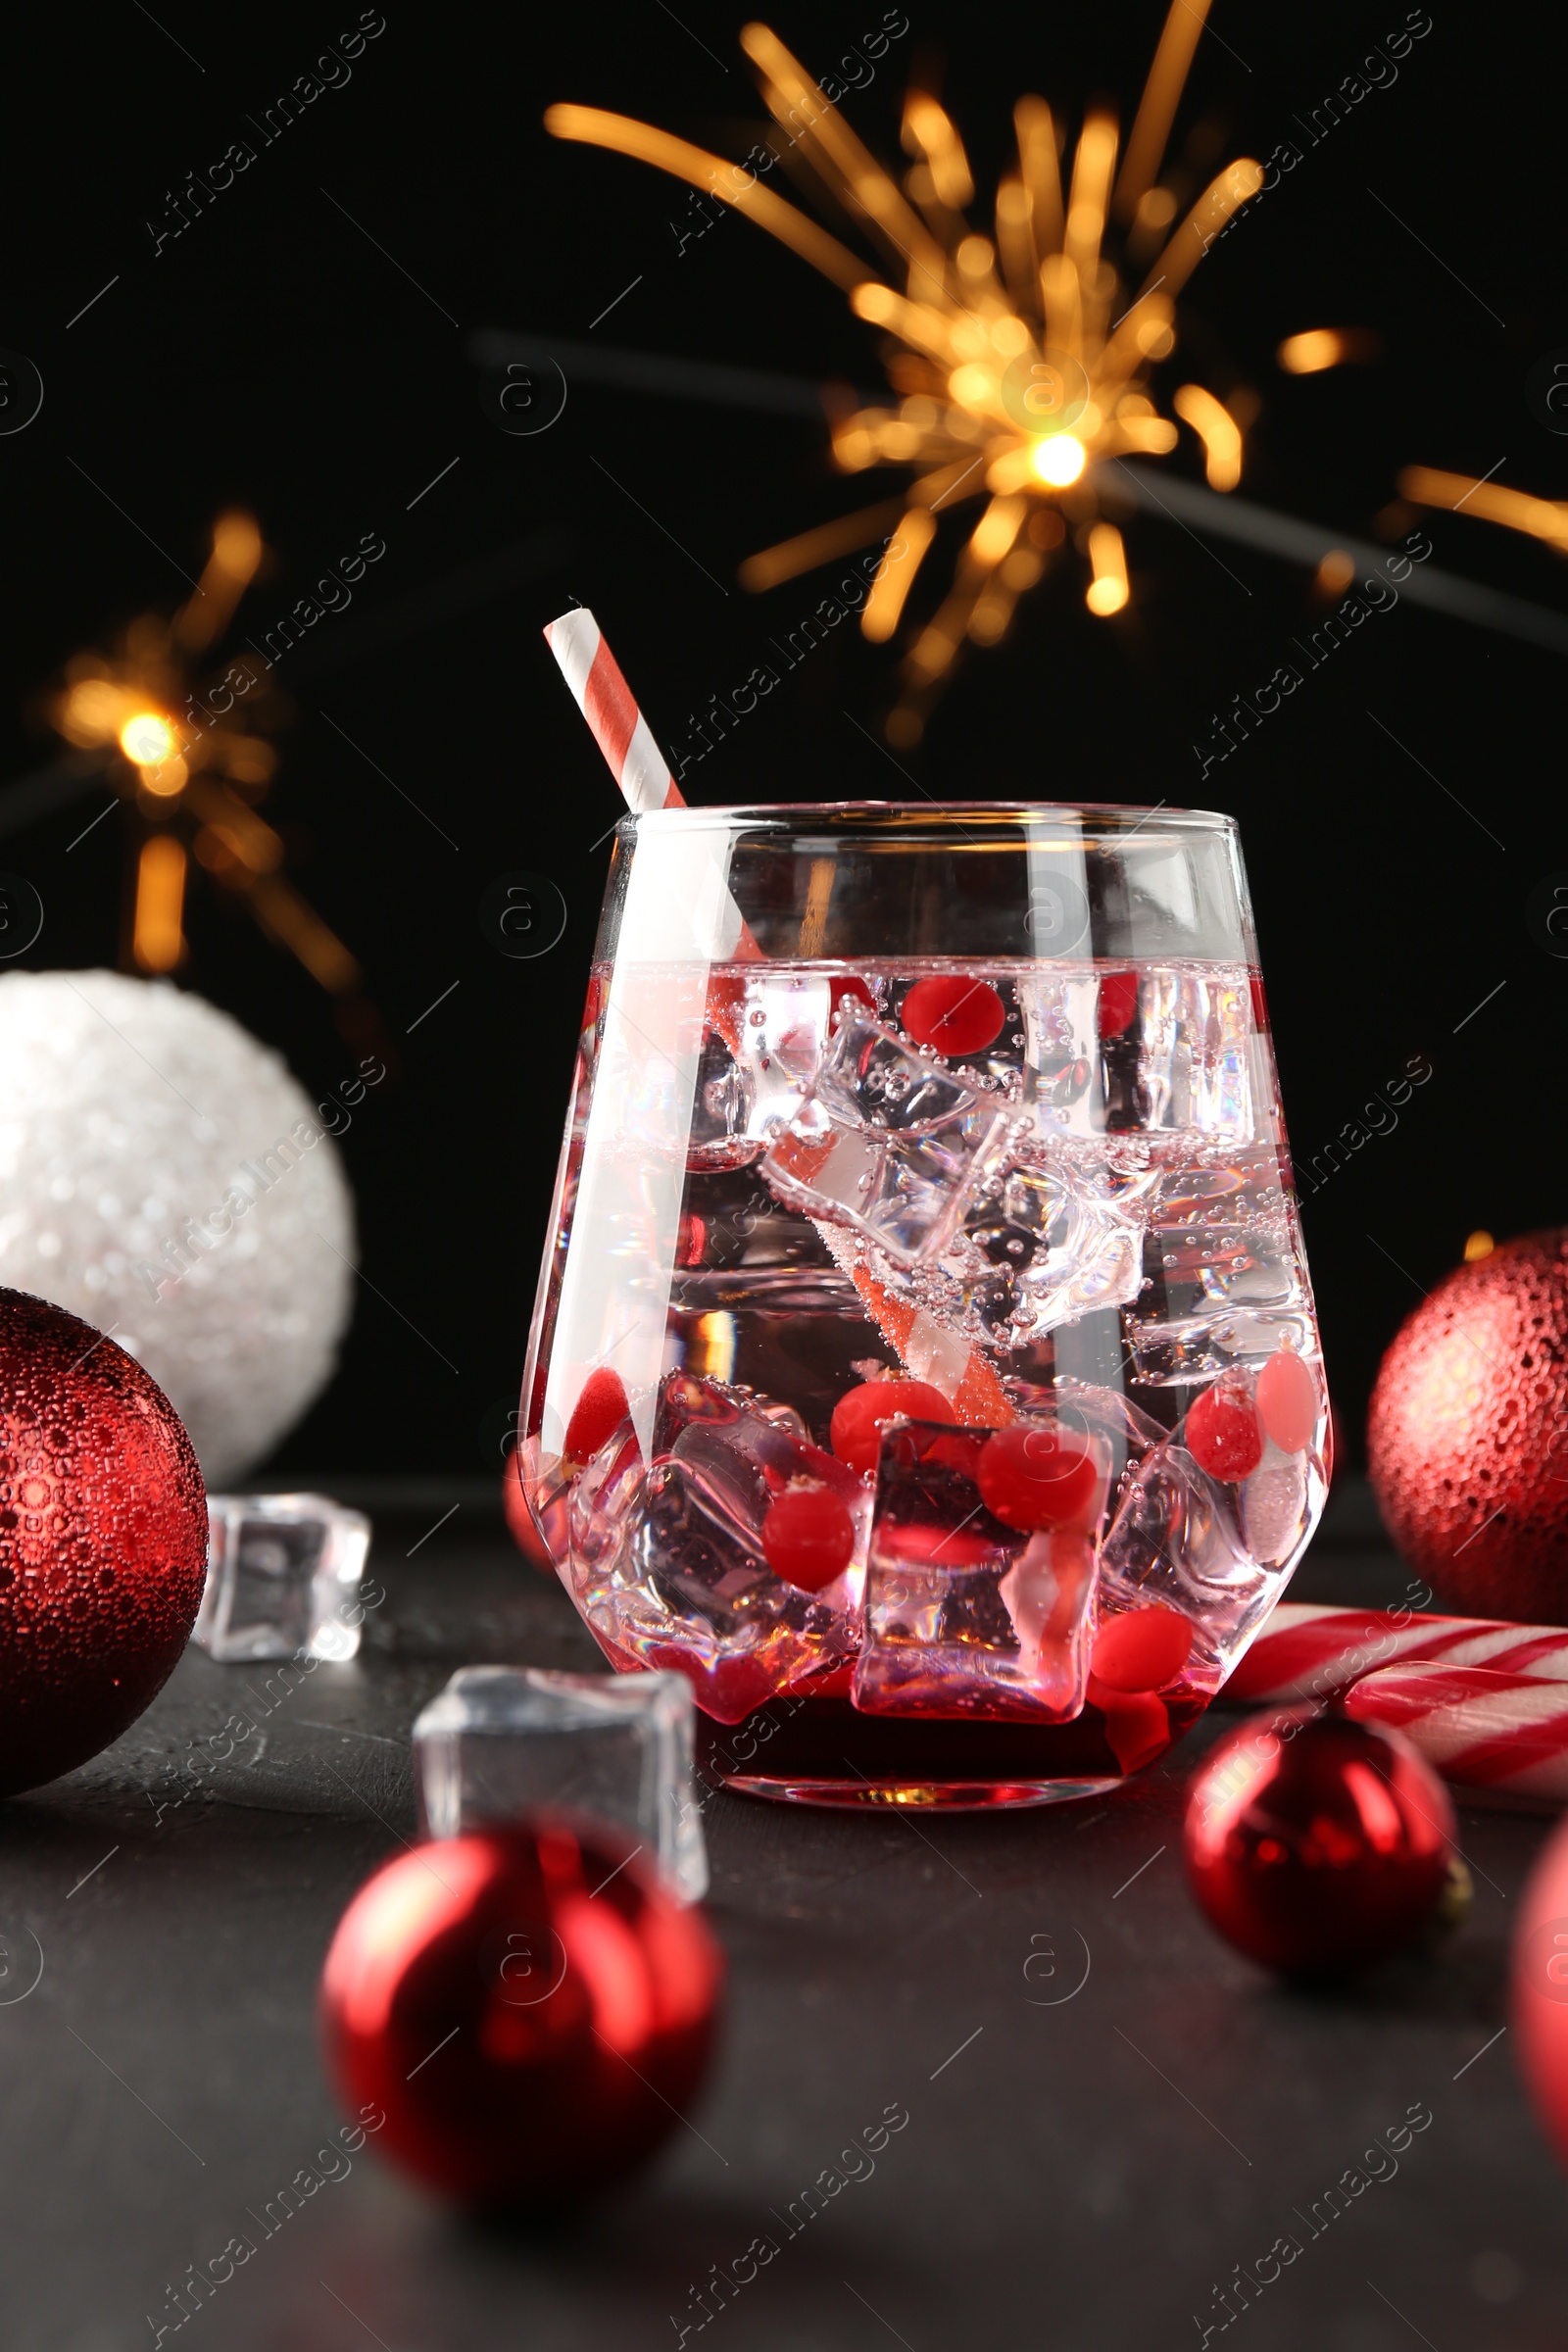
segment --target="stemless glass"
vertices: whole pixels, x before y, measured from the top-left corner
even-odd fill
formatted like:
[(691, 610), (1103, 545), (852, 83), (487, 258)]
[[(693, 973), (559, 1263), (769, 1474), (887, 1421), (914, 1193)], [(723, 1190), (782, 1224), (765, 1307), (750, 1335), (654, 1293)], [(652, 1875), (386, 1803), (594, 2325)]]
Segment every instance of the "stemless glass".
[(680, 1669), (695, 1687), (708, 1773), (747, 1792), (826, 1804), (1022, 1805), (1094, 1793), (1152, 1762), (1207, 1704), (1280, 1592), (1323, 1507), (1329, 1414), (1236, 827), (1210, 812), (998, 803), (683, 808), (626, 817), (617, 829), (523, 1388), (522, 1485), (561, 1577), (612, 1664)]

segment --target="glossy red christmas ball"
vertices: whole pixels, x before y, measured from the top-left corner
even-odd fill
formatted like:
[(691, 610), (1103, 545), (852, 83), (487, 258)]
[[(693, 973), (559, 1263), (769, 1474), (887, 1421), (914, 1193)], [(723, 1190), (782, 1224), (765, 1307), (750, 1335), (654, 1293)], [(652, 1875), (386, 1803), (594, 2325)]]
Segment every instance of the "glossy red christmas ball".
[(354, 1896), (335, 1933), (320, 1982), (319, 2022), (326, 2067), (350, 2112), (377, 2106), (388, 2119), (376, 2144), (429, 2187), (468, 2203), (554, 2201), (605, 2186), (652, 2153), (692, 2103), (710, 2055), (724, 1961), (700, 1913), (679, 1907), (646, 1873), (629, 1838), (609, 1825), (539, 1812), (498, 1831), (424, 1843), (393, 1858)]
[(1565, 1822), (1548, 1840), (1526, 1886), (1514, 1932), (1511, 2011), (1519, 2066), (1535, 2107), (1563, 2163), (1568, 2164), (1568, 1826)]
[(149, 1375), (113, 1342), (57, 1306), (16, 1291), (0, 1289), (0, 1796), (53, 1780), (101, 1751), (144, 1710), (177, 1663), (194, 1624), (204, 1583), (208, 1537), (205, 1492), (195, 1456), (178, 1415)]
[(1568, 1623), (1568, 1230), (1559, 1229), (1515, 1239), (1446, 1276), (1405, 1322), (1384, 1357), (1370, 1404), (1367, 1437), (1369, 1475), (1385, 1524), (1400, 1551), (1443, 1600), (1462, 1613), (1531, 1622)]
[(1435, 1915), (1448, 1887), (1454, 1816), (1445, 1786), (1415, 1750), (1396, 1734), (1301, 1707), (1256, 1716), (1222, 1740), (1196, 1774), (1189, 1794), (1183, 1838), (1189, 1877), (1199, 1902), (1217, 1931), (1243, 1952), (1274, 1969), (1306, 1975), (1334, 1973), (1369, 1964), (1404, 1945)]

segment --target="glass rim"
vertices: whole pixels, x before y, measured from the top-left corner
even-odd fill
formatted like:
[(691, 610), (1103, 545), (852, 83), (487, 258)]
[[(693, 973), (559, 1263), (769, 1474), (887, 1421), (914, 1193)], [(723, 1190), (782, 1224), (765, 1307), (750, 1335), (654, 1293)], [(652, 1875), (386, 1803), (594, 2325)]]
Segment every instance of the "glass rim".
[(794, 828), (804, 824), (819, 825), (836, 819), (861, 822), (872, 828), (893, 830), (904, 821), (937, 818), (1041, 823), (1054, 828), (1077, 821), (1115, 837), (1135, 833), (1154, 818), (1174, 829), (1201, 834), (1236, 833), (1238, 819), (1226, 812), (1156, 805), (1034, 801), (946, 801), (924, 798), (917, 801), (866, 800), (691, 806), (626, 811), (617, 821), (615, 832), (631, 834), (646, 824), (660, 830), (708, 824), (728, 829), (740, 824)]

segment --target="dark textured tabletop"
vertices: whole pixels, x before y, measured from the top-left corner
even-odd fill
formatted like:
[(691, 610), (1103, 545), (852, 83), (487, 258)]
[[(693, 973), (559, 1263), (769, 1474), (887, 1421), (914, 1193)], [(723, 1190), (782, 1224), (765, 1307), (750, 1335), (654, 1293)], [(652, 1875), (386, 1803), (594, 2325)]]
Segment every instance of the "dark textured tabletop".
[[(1509, 1923), (1546, 1823), (1465, 1807), (1459, 1832), (1477, 1889), (1470, 1919), (1438, 1957), (1394, 1962), (1348, 1990), (1285, 1989), (1216, 1940), (1187, 1894), (1179, 1862), (1182, 1785), (1221, 1717), (1111, 1800), (925, 1822), (798, 1810), (718, 1793), (707, 1808), (713, 1922), (731, 1960), (726, 2034), (707, 2097), (641, 2180), (569, 2219), (501, 2227), (452, 2216), (362, 2153), (316, 2162), (341, 2124), (315, 2051), (315, 1981), (351, 1891), (414, 1831), (409, 1734), (414, 1714), (458, 1665), (489, 1659), (591, 1669), (597, 1656), (560, 1590), (517, 1560), (488, 1494), (414, 1483), (345, 1495), (375, 1512), (373, 1570), (387, 1589), (355, 1665), (324, 1668), (275, 1699), (257, 1736), (218, 1762), (211, 1739), (237, 1710), (254, 1716), (265, 1677), (189, 1652), (155, 1707), (93, 1765), (0, 1809), (0, 2218), (4, 2352), (126, 2352), (162, 2341), (224, 2352), (672, 2347), (683, 2340), (771, 2352), (1037, 2346), (1059, 2352), (1240, 2342), (1254, 2352), (1559, 2352), (1568, 2309), (1568, 2190), (1526, 2105), (1504, 2031)], [(1407, 1584), (1354, 1485), (1340, 1494), (1297, 1583), (1298, 1597), (1394, 1601)], [(257, 2251), (182, 2327), (170, 2292), (240, 2233)], [(1302, 2249), (1249, 2300), (1214, 2300), (1239, 2264), (1253, 2273), (1282, 2235)], [(267, 2236), (256, 2220), (302, 2168), (337, 2174)], [(744, 2284), (695, 2300), (760, 2236), (778, 2249)], [(862, 2136), (891, 2108), (908, 2119), (873, 2158)], [(840, 2186), (804, 2225), (802, 2192), (826, 2171)], [(1366, 2185), (1348, 2201), (1324, 2195), (1352, 2167)]]

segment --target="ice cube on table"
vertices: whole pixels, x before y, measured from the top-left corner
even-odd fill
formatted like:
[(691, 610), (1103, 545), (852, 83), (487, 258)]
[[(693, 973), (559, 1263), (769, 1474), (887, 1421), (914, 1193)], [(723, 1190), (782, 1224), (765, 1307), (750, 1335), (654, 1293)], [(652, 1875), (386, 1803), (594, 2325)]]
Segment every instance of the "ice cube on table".
[(865, 1584), (863, 1644), (854, 1680), (854, 1703), (864, 1712), (1061, 1722), (1079, 1714), (1084, 1703), (1095, 1560), (1093, 1528), (1104, 1494), (1104, 1463), (1101, 1462), (1098, 1494), (1078, 1525), (1020, 1530), (1005, 1526), (985, 1507), (977, 1481), (980, 1453), (992, 1432), (911, 1420), (889, 1429), (882, 1442)]
[[(793, 1410), (717, 1381), (675, 1371), (662, 1383), (650, 1461), (627, 1434), (613, 1440), (585, 1471), (572, 1498), (570, 1578), (574, 1597), (603, 1645), (645, 1666), (682, 1671), (705, 1711), (722, 1722), (737, 1722), (785, 1687), (832, 1672), (854, 1660), (858, 1642), (857, 1619), (871, 1506), (871, 1492), (844, 1465), (811, 1445)], [(773, 1502), (796, 1482), (832, 1491), (846, 1505), (853, 1529), (853, 1553), (841, 1573), (819, 1591), (807, 1591), (774, 1572), (764, 1550), (764, 1525)]]
[(371, 1530), (367, 1516), (315, 1494), (208, 1495), (210, 1542), (205, 1588), (191, 1639), (219, 1662), (235, 1663), (308, 1655), (324, 1661), (345, 1662), (357, 1654), (364, 1612), (359, 1595)]
[(1009, 1125), (1001, 1098), (917, 1053), (848, 999), (808, 1094), (772, 1140), (761, 1173), (778, 1200), (808, 1215), (859, 1233), (896, 1266), (907, 1269), (938, 1252), (955, 1228), (975, 1184), (995, 1162)]
[(709, 1873), (693, 1772), (694, 1728), (692, 1691), (684, 1676), (667, 1672), (591, 1675), (486, 1665), (460, 1670), (419, 1715), (414, 1727), (416, 1795), (421, 1829), (431, 1838), (449, 1838), (507, 1821), (529, 1807), (562, 1806), (620, 1822), (636, 1835), (646, 1857), (683, 1903), (697, 1902), (708, 1889)]

